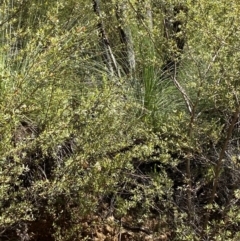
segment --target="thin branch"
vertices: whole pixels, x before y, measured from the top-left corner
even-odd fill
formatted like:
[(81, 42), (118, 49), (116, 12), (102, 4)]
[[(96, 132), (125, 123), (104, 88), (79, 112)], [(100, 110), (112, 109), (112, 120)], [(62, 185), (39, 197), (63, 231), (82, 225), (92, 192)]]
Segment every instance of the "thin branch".
[(173, 81), (177, 89), (180, 91), (181, 95), (182, 95), (187, 107), (190, 114), (191, 116), (193, 112), (193, 104), (189, 97), (184, 89), (177, 80), (177, 73), (176, 68), (177, 70), (176, 62), (175, 65), (174, 72)]
[[(186, 104), (191, 117), (190, 123), (189, 126), (189, 130), (188, 135), (190, 139), (191, 137), (192, 129), (195, 118), (195, 108), (192, 102), (184, 89), (177, 80), (177, 67), (175, 62), (174, 70), (173, 81), (175, 85), (182, 95), (184, 100)], [(186, 159), (186, 173), (187, 193), (187, 198), (188, 216), (190, 222), (192, 218), (192, 186), (191, 167), (191, 162), (190, 158), (191, 154), (190, 152), (188, 156)]]
[[(213, 187), (211, 193), (210, 199), (208, 204), (212, 205), (214, 201), (217, 193), (217, 189), (221, 172), (223, 163), (223, 159), (224, 159), (227, 148), (234, 129), (234, 127), (239, 117), (240, 111), (240, 106), (238, 102), (238, 105), (234, 114), (230, 125), (227, 131), (227, 135), (220, 153), (219, 156), (218, 160), (214, 169), (214, 173), (215, 175), (213, 183)], [(210, 213), (208, 212), (205, 217), (204, 223), (203, 226), (203, 231), (202, 235), (204, 235), (205, 230), (206, 230), (210, 215)]]

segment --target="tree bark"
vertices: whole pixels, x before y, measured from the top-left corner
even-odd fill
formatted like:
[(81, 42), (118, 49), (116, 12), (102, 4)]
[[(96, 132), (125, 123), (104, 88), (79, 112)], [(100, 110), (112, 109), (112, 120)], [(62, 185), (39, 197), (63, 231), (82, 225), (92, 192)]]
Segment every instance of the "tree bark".
[(135, 57), (133, 42), (132, 37), (131, 30), (129, 26), (126, 22), (126, 13), (127, 3), (126, 1), (122, 1), (119, 3), (117, 3), (116, 8), (116, 16), (119, 23), (119, 30), (121, 43), (123, 44), (122, 55), (123, 56), (127, 56), (126, 59), (126, 64), (123, 65), (123, 68), (126, 74), (132, 76), (134, 75), (135, 71), (136, 64)]

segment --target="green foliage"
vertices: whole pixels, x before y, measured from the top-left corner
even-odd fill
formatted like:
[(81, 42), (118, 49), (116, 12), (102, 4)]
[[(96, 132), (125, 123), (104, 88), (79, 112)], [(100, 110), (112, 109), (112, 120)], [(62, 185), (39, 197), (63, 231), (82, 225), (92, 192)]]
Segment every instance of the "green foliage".
[[(92, 240), (100, 228), (108, 225), (110, 216), (117, 234), (121, 228), (138, 230), (138, 234), (134, 235), (135, 240), (143, 240), (148, 233), (152, 237), (166, 237), (172, 240), (239, 240), (239, 228), (239, 115), (240, 111), (238, 78), (239, 72), (239, 9), (237, 1), (200, 1), (196, 3), (192, 1), (123, 1), (121, 6), (117, 1), (101, 2), (97, 13), (87, 1), (24, 1), (5, 1), (0, 4), (0, 139), (0, 239), (26, 239), (32, 238), (60, 240)], [(38, 229), (44, 223), (47, 227), (46, 232)], [(167, 68), (169, 60), (173, 69)]]

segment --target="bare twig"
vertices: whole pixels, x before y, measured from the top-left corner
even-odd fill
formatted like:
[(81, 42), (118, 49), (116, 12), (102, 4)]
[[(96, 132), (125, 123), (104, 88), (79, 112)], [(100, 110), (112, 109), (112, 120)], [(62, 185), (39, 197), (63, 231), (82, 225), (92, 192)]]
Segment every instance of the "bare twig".
[(191, 100), (184, 89), (177, 80), (177, 69), (176, 71), (177, 67), (175, 62), (174, 74), (173, 79), (173, 81), (176, 87), (180, 92), (182, 95), (187, 107), (190, 114), (192, 115), (193, 108), (193, 104)]

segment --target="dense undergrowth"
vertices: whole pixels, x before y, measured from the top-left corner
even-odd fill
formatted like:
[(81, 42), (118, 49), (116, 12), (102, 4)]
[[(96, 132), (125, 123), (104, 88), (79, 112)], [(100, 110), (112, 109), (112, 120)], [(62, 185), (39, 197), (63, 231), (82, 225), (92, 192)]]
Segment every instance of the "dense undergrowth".
[[(101, 9), (86, 2), (65, 1), (21, 1), (1, 2), (1, 26), (0, 100), (0, 240), (63, 240), (239, 240), (239, 222), (240, 215), (239, 204), (239, 111), (239, 57), (238, 50), (239, 28), (237, 24), (239, 17), (237, 3), (224, 1), (216, 6), (214, 1), (200, 1), (197, 6), (189, 2), (184, 4), (179, 1), (158, 1), (150, 6), (148, 0), (141, 3), (130, 1), (120, 5), (113, 1), (102, 3)], [(153, 22), (148, 10), (152, 7)], [(118, 38), (118, 29), (125, 38)]]

